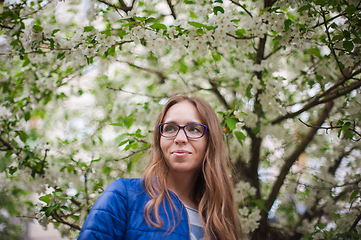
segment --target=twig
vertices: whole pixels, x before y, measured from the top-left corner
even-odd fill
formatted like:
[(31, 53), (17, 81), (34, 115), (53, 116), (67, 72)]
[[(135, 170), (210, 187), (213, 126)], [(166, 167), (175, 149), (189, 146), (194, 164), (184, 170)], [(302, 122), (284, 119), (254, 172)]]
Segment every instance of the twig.
[(356, 227), (358, 223), (361, 219), (361, 213), (360, 213), (355, 220), (349, 229), (349, 231), (351, 231)]
[(226, 35), (235, 38), (233, 39), (241, 40), (245, 40), (257, 38), (255, 36), (249, 37), (238, 37), (233, 35), (229, 33), (226, 33)]
[(143, 96), (155, 99), (160, 99), (158, 100), (165, 98), (167, 98), (167, 96), (159, 96), (159, 97), (146, 94), (132, 92), (130, 91), (124, 90), (120, 88), (116, 89), (108, 86), (105, 88), (107, 88), (114, 91), (120, 91), (126, 93), (128, 93), (134, 95)]
[(45, 154), (42, 162), (41, 169), (39, 172), (39, 173), (43, 173), (46, 159), (47, 155), (47, 153), (49, 150), (50, 149), (45, 149)]
[(325, 31), (329, 42), (329, 46), (331, 50), (332, 54), (334, 57), (337, 63), (339, 69), (342, 75), (346, 78), (346, 75), (345, 77), (344, 72), (338, 59), (334, 47), (333, 49), (333, 45), (331, 37), (329, 32), (329, 28), (327, 24), (325, 13), (321, 6), (322, 16), (324, 20)]
[(81, 227), (75, 224), (70, 223), (66, 221), (61, 217), (58, 214), (56, 210), (53, 211), (54, 217), (55, 222), (57, 222), (70, 226), (72, 228), (79, 230), (81, 229)]
[(0, 136), (0, 142), (7, 148), (4, 148), (0, 149), (2, 151), (7, 151), (15, 149), (7, 142), (2, 138)]
[(345, 11), (344, 13), (342, 13), (331, 18), (326, 21), (317, 24), (312, 27), (313, 29), (322, 25), (328, 24), (327, 23), (332, 21), (339, 17), (343, 16), (347, 14)]
[(134, 151), (130, 154), (126, 156), (119, 159), (114, 159), (114, 161), (120, 161), (128, 158), (138, 153), (146, 151), (151, 147), (147, 147), (147, 148), (140, 149), (136, 151)]
[(121, 5), (122, 6), (117, 6), (106, 1), (102, 0), (98, 0), (98, 1), (107, 5), (117, 10), (121, 10), (127, 13), (128, 12), (132, 10), (132, 7), (127, 7), (123, 1), (121, 0), (119, 0), (119, 1)]
[(125, 63), (132, 67), (145, 71), (149, 73), (156, 74), (160, 79), (160, 83), (164, 83), (168, 78), (167, 76), (162, 73), (162, 72), (147, 68), (139, 66), (129, 62), (125, 61), (116, 60), (119, 62)]
[(25, 18), (29, 16), (38, 12), (44, 8), (52, 2), (52, 0), (50, 0), (43, 6), (42, 6), (38, 9), (30, 13), (23, 16), (21, 17), (24, 18)]
[[(299, 118), (297, 119), (306, 126), (309, 127), (319, 129), (325, 129), (327, 132), (327, 130), (336, 129), (342, 129), (343, 126), (332, 126), (332, 123), (330, 124), (331, 126), (329, 127), (316, 126), (308, 124), (304, 122)], [(359, 139), (355, 140), (353, 138), (353, 141), (357, 141), (356, 142), (361, 140), (361, 133), (357, 132), (354, 126), (353, 128), (349, 128), (348, 130), (354, 133), (359, 136)]]
[(176, 19), (177, 18), (174, 7), (171, 2), (171, 0), (166, 0), (169, 7), (171, 11), (171, 13), (174, 19)]
[(237, 2), (233, 0), (231, 0), (232, 3), (240, 7), (252, 18), (253, 18), (252, 14), (243, 6)]
[(87, 210), (88, 214), (90, 212), (89, 207), (89, 201), (88, 188), (87, 184), (88, 186), (88, 178), (87, 176), (91, 168), (89, 167), (91, 166), (89, 166), (84, 175), (84, 187), (85, 197), (87, 205)]
[(11, 30), (15, 27), (11, 27), (0, 24), (0, 28), (3, 29), (3, 28)]

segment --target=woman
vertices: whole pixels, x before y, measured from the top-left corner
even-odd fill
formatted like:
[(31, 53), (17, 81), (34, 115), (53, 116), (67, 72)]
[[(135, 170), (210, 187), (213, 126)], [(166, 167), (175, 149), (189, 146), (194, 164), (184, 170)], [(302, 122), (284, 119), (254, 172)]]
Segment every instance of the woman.
[(163, 108), (157, 119), (155, 129), (152, 158), (145, 172), (143, 179), (119, 179), (113, 182), (102, 194), (93, 207), (81, 230), (78, 240), (89, 239), (169, 239), (176, 240), (180, 239), (235, 240), (240, 238), (240, 223), (234, 201), (232, 184), (229, 178), (228, 169), (223, 142), (223, 132), (217, 116), (211, 106), (205, 101), (195, 97), (177, 96), (170, 99)]

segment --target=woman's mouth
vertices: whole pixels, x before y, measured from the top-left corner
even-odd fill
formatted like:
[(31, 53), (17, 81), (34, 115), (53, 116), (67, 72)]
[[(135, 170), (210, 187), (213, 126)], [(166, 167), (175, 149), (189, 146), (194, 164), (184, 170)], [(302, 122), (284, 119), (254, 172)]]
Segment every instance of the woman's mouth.
[(181, 157), (181, 156), (185, 156), (189, 154), (190, 154), (190, 152), (183, 150), (177, 150), (172, 152), (173, 155)]

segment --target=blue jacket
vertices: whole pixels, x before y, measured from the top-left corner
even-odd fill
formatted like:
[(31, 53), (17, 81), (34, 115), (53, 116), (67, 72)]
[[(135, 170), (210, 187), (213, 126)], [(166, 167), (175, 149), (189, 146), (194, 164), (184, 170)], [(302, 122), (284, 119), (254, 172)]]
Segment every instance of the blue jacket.
[[(176, 213), (174, 216), (176, 228), (170, 233), (174, 225), (169, 202), (165, 200), (165, 204), (160, 204), (159, 210), (159, 214), (164, 223), (161, 228), (157, 228), (151, 225), (146, 222), (143, 214), (145, 206), (150, 199), (150, 197), (144, 190), (142, 186), (143, 179), (123, 179), (121, 178), (114, 181), (101, 195), (94, 205), (87, 218), (79, 234), (78, 240), (138, 240), (142, 239), (151, 240), (155, 239), (174, 240), (190, 240), (190, 231), (186, 209), (179, 199), (174, 193), (170, 192), (171, 197), (181, 218), (179, 223)], [(168, 212), (169, 218), (167, 216), (165, 210)]]

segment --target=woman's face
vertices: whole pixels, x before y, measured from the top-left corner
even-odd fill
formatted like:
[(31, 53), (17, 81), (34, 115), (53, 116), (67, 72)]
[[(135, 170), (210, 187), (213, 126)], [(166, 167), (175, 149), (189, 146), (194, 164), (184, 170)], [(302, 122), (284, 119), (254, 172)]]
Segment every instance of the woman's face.
[[(207, 135), (197, 139), (188, 139), (184, 131), (181, 129), (176, 137), (172, 138), (166, 138), (161, 135), (160, 142), (160, 146), (171, 173), (182, 173), (197, 174), (201, 168), (207, 145)], [(187, 101), (182, 101), (169, 108), (164, 118), (163, 123), (174, 123), (180, 126), (182, 126), (193, 123), (198, 123), (202, 124), (200, 116), (195, 106), (191, 103)]]

